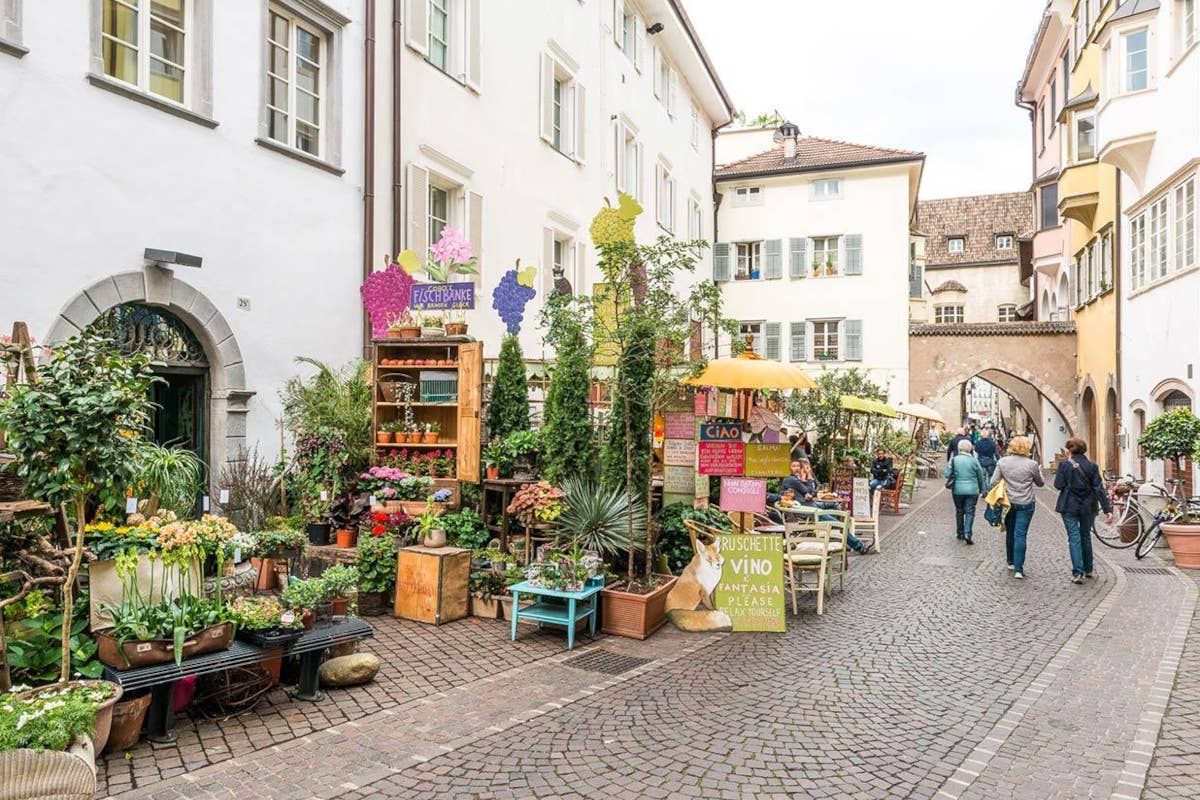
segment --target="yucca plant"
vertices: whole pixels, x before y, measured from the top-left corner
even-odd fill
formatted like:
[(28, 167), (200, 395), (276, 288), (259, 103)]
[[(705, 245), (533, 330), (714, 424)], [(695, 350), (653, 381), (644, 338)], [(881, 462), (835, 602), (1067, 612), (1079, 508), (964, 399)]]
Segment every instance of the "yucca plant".
[(138, 447), (138, 454), (135, 464), (134, 484), (141, 496), (150, 500), (151, 513), (158, 509), (171, 510), (183, 519), (193, 514), (205, 471), (205, 464), (194, 452), (183, 447), (166, 446), (147, 441), (140, 441)]
[[(630, 508), (630, 499), (627, 493), (618, 489), (602, 487), (590, 480), (574, 477), (566, 480), (562, 486), (566, 508), (558, 518), (559, 524), (582, 551), (593, 551), (602, 555), (613, 555), (631, 550), (627, 512)], [(640, 532), (645, 530), (645, 506), (635, 499), (632, 504), (633, 531)], [(644, 550), (644, 541), (634, 541), (631, 549)]]

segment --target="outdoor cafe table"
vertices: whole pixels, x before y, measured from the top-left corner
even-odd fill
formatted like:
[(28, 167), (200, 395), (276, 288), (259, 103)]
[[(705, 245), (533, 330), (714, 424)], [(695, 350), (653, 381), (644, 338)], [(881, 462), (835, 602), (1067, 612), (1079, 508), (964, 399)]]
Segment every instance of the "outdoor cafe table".
[[(533, 586), (527, 580), (508, 587), (512, 597), (511, 640), (516, 641), (519, 617), (539, 621), (539, 629), (545, 623), (564, 625), (567, 632), (568, 650), (573, 649), (577, 621), (587, 618), (589, 623), (589, 634), (594, 638), (596, 629), (598, 597), (603, 588), (602, 584), (586, 585), (582, 591), (576, 592), (559, 591)], [(531, 595), (538, 598), (534, 604), (525, 608), (520, 607), (521, 594)]]

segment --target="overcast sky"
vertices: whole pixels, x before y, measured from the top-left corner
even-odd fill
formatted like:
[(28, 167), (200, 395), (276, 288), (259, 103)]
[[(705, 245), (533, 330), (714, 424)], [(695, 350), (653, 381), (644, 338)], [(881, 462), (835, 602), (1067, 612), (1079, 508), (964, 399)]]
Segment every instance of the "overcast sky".
[(1014, 104), (1014, 94), (1046, 0), (909, 0), (685, 0), (684, 4), (735, 104), (749, 116), (774, 109), (798, 125), (803, 134), (924, 152), (927, 157), (921, 191), (922, 199), (1027, 189), (1031, 181), (1028, 115)]

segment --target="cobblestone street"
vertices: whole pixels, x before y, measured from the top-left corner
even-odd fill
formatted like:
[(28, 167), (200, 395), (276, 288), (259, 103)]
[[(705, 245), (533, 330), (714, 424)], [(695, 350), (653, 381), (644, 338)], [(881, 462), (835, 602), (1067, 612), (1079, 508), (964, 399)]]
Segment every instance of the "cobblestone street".
[(1195, 604), (1196, 585), (1154, 559), (1135, 563), (1130, 552), (1098, 551), (1098, 579), (1082, 587), (1071, 585), (1064, 533), (1050, 506), (1041, 503), (1034, 518), (1026, 582), (1014, 581), (1004, 566), (1003, 540), (980, 520), (974, 548), (954, 542), (949, 496), (927, 489), (908, 515), (889, 518), (881, 555), (854, 559), (846, 587), (819, 617), (809, 596), (784, 635), (684, 635), (668, 627), (644, 643), (605, 636), (568, 654), (560, 635), (528, 629), (514, 645), (503, 623), (464, 622), (437, 629), (380, 619), (378, 636), (364, 648), (381, 654), (386, 666), (374, 685), (333, 692), (322, 704), (293, 703), (280, 693), (250, 715), (219, 722), (180, 720), (180, 742), (167, 747), (142, 744), (126, 758), (109, 757), (104, 765), (107, 795), (124, 798), (411, 798), (756, 797), (932, 798), (1194, 797), (1198, 727), (1194, 655), (1185, 655), (1175, 699), (1167, 702)]

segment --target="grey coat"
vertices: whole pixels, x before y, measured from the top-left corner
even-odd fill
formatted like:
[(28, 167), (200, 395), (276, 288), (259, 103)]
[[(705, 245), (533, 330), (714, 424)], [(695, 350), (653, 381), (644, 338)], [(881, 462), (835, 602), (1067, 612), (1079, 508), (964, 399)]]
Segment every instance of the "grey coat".
[(1007, 496), (1011, 505), (1027, 505), (1035, 503), (1034, 486), (1040, 487), (1045, 485), (1040, 466), (1033, 460), (1025, 456), (1007, 455), (998, 461), (989, 485), (989, 489), (1002, 479), (1006, 482)]

